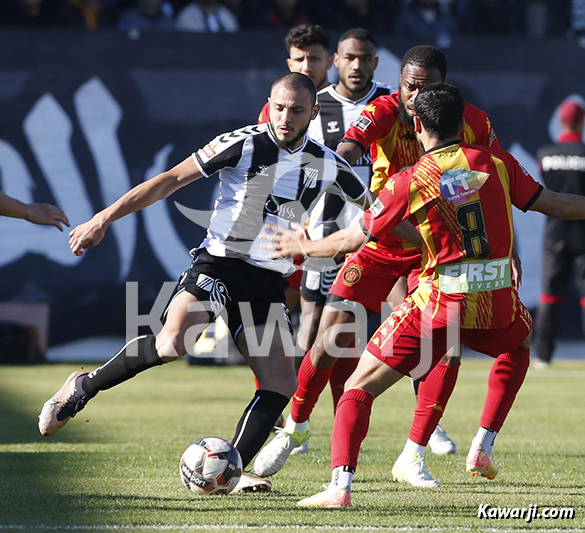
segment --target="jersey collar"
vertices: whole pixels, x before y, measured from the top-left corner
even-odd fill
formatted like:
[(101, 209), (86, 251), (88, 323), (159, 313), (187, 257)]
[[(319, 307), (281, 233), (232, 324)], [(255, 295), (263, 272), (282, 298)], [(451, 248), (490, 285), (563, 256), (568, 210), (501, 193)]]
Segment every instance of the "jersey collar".
[(461, 139), (454, 139), (456, 140), (449, 141), (436, 146), (426, 151), (425, 151), (423, 155), (446, 148), (453, 145), (459, 144), (462, 142)]
[(277, 138), (269, 121), (267, 129), (269, 136), (271, 140), (278, 148), (286, 151), (292, 154), (303, 150), (307, 144), (308, 138), (307, 134), (304, 135), (303, 141), (299, 147), (294, 150), (291, 150), (288, 148), (283, 147), (279, 140)]
[(344, 103), (358, 104), (362, 102), (367, 101), (371, 98), (376, 91), (380, 84), (376, 81), (372, 80), (370, 89), (367, 94), (358, 100), (352, 100), (343, 96), (337, 92), (335, 88), (338, 84), (334, 85), (330, 85), (321, 91), (327, 91), (332, 97), (341, 102)]

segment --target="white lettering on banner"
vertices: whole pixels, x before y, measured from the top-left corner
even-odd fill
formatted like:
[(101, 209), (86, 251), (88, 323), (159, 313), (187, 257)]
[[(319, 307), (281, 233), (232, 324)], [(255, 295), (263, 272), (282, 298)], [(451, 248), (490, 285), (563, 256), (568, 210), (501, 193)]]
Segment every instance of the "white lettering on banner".
[[(74, 102), (81, 128), (86, 138), (96, 165), (98, 177), (101, 185), (100, 190), (104, 205), (110, 205), (125, 193), (132, 187), (128, 172), (117, 136), (117, 132), (122, 116), (122, 111), (118, 103), (98, 78), (92, 78), (78, 89), (74, 96)], [(116, 241), (120, 262), (119, 281), (125, 280), (131, 268), (136, 244), (136, 216), (130, 215), (118, 220), (111, 228), (116, 237)]]
[(546, 156), (542, 158), (542, 167), (543, 171), (560, 170), (564, 170), (581, 171), (585, 170), (585, 157), (580, 156), (558, 155), (551, 156)]
[[(95, 212), (84, 184), (84, 178), (73, 153), (71, 142), (73, 131), (72, 121), (56, 99), (49, 93), (39, 98), (23, 122), (23, 128), (27, 141), (56, 204), (68, 215), (73, 227), (90, 219)], [(77, 90), (73, 98), (81, 129), (94, 159), (104, 205), (110, 204), (129, 190), (132, 186), (117, 135), (117, 131), (123, 115), (121, 107), (99, 78), (92, 78)], [(69, 266), (77, 264), (82, 258), (73, 255), (70, 251), (67, 237), (51, 227), (29, 224), (7, 217), (0, 217), (0, 232), (3, 236), (3, 245), (0, 249), (0, 268), (16, 261), (28, 253), (39, 254), (60, 265)], [(176, 278), (183, 268), (189, 252), (178, 236), (165, 203), (160, 202), (144, 211), (146, 232), (155, 253), (169, 276)], [(7, 142), (0, 140), (0, 185), (3, 192), (26, 203), (34, 202), (33, 192), (35, 185), (23, 157)], [(136, 214), (131, 214), (113, 224), (112, 229), (120, 259), (119, 280), (125, 280), (131, 268), (136, 246)], [(172, 145), (167, 145), (156, 154), (154, 164), (147, 172), (149, 178), (165, 170)]]

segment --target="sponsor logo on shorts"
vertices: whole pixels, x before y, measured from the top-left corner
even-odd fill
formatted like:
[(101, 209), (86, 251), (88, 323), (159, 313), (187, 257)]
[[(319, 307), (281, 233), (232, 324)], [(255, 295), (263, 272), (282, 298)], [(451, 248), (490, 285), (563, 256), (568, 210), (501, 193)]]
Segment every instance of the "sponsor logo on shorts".
[(347, 269), (343, 272), (342, 279), (344, 285), (350, 287), (356, 284), (361, 278), (361, 273), (363, 269), (363, 266), (351, 262)]
[(363, 131), (367, 131), (366, 130), (371, 123), (372, 121), (368, 118), (364, 116), (361, 116), (351, 123), (351, 126), (353, 126)]
[(489, 260), (466, 262), (448, 265), (440, 265), (438, 269), (440, 291), (447, 293), (463, 293), (498, 290), (511, 287), (511, 271), (509, 258)]
[(205, 291), (210, 293), (209, 295), (209, 299), (213, 313), (217, 316), (224, 307), (228, 299), (230, 299), (226, 285), (221, 281), (210, 277), (202, 273), (200, 273), (196, 283), (196, 286)]

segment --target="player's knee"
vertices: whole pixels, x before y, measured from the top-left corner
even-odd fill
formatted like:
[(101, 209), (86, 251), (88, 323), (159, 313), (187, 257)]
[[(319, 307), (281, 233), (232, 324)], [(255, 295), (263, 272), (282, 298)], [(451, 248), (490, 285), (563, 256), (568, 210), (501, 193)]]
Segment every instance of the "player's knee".
[(297, 387), (297, 380), (296, 375), (293, 371), (292, 373), (274, 374), (264, 379), (259, 379), (260, 389), (270, 390), (281, 394), (289, 398), (291, 398)]
[(164, 330), (156, 337), (156, 349), (159, 356), (164, 362), (171, 362), (176, 360), (185, 355), (186, 351), (183, 335), (182, 335), (177, 332), (169, 332)]
[(532, 329), (521, 346), (522, 349), (530, 348), (531, 341), (532, 337)]

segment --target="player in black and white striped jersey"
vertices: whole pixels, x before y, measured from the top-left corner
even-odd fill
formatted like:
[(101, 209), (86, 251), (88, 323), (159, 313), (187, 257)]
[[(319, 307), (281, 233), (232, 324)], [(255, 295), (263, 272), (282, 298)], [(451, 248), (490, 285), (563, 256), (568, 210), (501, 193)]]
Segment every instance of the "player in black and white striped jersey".
[[(334, 150), (349, 126), (357, 119), (364, 108), (377, 97), (392, 93), (395, 89), (372, 79), (378, 62), (376, 41), (369, 31), (359, 28), (347, 30), (340, 38), (333, 58), (339, 73), (339, 82), (335, 85), (330, 85), (318, 92), (318, 101), (320, 105), (320, 113), (311, 123), (308, 130), (310, 137)], [(327, 295), (343, 261), (342, 257), (336, 260), (332, 258), (317, 260), (309, 258), (305, 261), (303, 278), (301, 283), (302, 313), (301, 327), (297, 340), (297, 356), (304, 355), (313, 344)], [(326, 193), (312, 212), (308, 230), (312, 239), (320, 239), (344, 227), (350, 227), (360, 214), (358, 209), (334, 196)], [(355, 361), (345, 361), (339, 360), (331, 378), (331, 387), (335, 404), (343, 392), (343, 385), (347, 376), (355, 367)], [(352, 167), (368, 189), (372, 172), (370, 155), (368, 150)]]
[[(260, 382), (260, 387), (240, 418), (233, 441), (246, 466), (260, 448), (296, 388), (296, 379), (292, 358), (286, 357), (285, 346), (292, 346), (284, 293), (287, 284), (283, 276), (294, 268), (290, 259), (272, 259), (259, 243), (266, 222), (282, 227), (293, 221), (302, 222), (326, 190), (364, 207), (370, 206), (371, 194), (355, 174), (335, 152), (308, 138), (306, 134), (310, 121), (319, 111), (314, 83), (304, 74), (290, 73), (278, 79), (271, 89), (270, 124), (249, 126), (220, 136), (175, 167), (137, 186), (94, 217), (71, 232), (70, 248), (78, 256), (101, 242), (110, 224), (124, 216), (144, 208), (196, 180), (219, 172), (220, 189), (206, 238), (193, 252), (194, 262), (181, 277), (177, 291), (167, 309), (164, 327), (158, 335), (144, 335), (131, 340), (113, 358), (92, 373), (73, 372), (59, 391), (44, 406), (38, 421), (41, 434), (48, 436), (59, 430), (99, 392), (117, 385), (148, 369), (177, 359), (184, 354), (209, 323), (225, 308), (227, 323), (236, 343)], [(250, 475), (241, 479), (249, 488), (268, 490), (269, 481), (249, 482)], [(280, 335), (272, 335), (268, 354), (261, 347), (265, 332), (272, 334), (277, 323)], [(242, 334), (246, 308), (251, 314), (251, 322)], [(248, 342), (251, 331), (254, 339)]]

